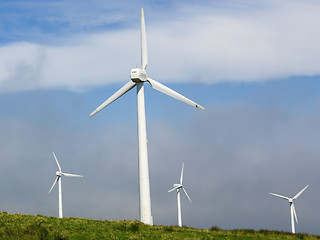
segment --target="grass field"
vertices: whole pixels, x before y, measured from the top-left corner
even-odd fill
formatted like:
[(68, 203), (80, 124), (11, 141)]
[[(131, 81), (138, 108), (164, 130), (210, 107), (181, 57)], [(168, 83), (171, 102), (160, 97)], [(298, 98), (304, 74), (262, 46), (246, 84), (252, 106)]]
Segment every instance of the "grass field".
[(66, 218), (60, 219), (55, 217), (51, 217), (15, 214), (11, 214), (4, 212), (0, 214), (0, 239), (61, 239), (142, 239), (213, 239), (217, 240), (224, 239), (252, 239), (256, 240), (265, 239), (286, 239), (290, 240), (297, 239), (320, 239), (320, 236), (304, 234), (293, 234), (285, 232), (261, 230), (257, 231), (246, 229), (222, 230), (217, 227), (213, 227), (207, 230), (190, 228), (186, 227), (181, 228), (174, 226), (151, 226), (145, 225), (138, 221), (122, 221), (94, 220), (78, 218)]

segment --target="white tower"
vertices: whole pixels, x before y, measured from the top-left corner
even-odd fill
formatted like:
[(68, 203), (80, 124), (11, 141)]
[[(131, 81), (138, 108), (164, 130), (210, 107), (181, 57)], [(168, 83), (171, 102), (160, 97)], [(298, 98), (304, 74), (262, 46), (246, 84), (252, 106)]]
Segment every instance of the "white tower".
[(182, 167), (180, 179), (180, 183), (178, 184), (174, 184), (173, 187), (175, 187), (167, 192), (170, 192), (176, 190), (177, 192), (177, 197), (178, 215), (178, 226), (181, 227), (182, 227), (182, 223), (181, 210), (180, 193), (180, 190), (183, 190), (190, 202), (192, 202), (184, 187), (183, 186), (183, 177), (184, 165), (183, 163)]
[(270, 193), (270, 194), (275, 196), (289, 201), (290, 206), (290, 210), (291, 226), (292, 233), (295, 233), (295, 228), (294, 217), (296, 221), (297, 224), (298, 222), (297, 216), (293, 201), (299, 197), (309, 185), (308, 185), (305, 187), (298, 193), (292, 198), (291, 198), (277, 194), (273, 193)]
[(63, 218), (62, 201), (62, 193), (61, 178), (62, 176), (71, 177), (82, 177), (84, 176), (73, 174), (67, 173), (63, 173), (62, 171), (59, 163), (54, 152), (53, 151), (53, 155), (56, 161), (59, 171), (56, 172), (56, 178), (52, 186), (49, 191), (49, 193), (50, 193), (57, 182), (59, 182), (59, 218)]
[(205, 108), (158, 82), (148, 77), (146, 73), (146, 69), (148, 64), (147, 49), (146, 33), (143, 7), (141, 7), (141, 68), (136, 68), (132, 69), (130, 74), (131, 80), (109, 98), (89, 115), (92, 116), (113, 102), (136, 86), (137, 86), (137, 104), (138, 126), (138, 141), (139, 175), (140, 201), (140, 221), (146, 224), (153, 225), (153, 221), (151, 213), (150, 185), (149, 180), (149, 170), (148, 163), (147, 142), (146, 123), (145, 110), (144, 83), (149, 82), (152, 87), (157, 90), (190, 105), (200, 109), (205, 110)]

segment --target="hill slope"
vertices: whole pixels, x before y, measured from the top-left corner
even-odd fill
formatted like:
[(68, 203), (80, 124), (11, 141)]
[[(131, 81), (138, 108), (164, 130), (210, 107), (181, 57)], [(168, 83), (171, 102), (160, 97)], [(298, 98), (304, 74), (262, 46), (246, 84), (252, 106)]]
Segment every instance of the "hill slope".
[(297, 239), (320, 239), (320, 236), (304, 234), (294, 234), (283, 232), (262, 230), (258, 231), (250, 230), (224, 230), (214, 227), (208, 230), (188, 228), (184, 227), (182, 228), (170, 226), (151, 226), (145, 225), (138, 221), (111, 221), (95, 220), (76, 218), (65, 218), (61, 219), (54, 217), (37, 216), (16, 214), (11, 214), (4, 212), (0, 214), (0, 239), (78, 239), (167, 239), (213, 239), (217, 240), (222, 239), (253, 239), (257, 240), (268, 239), (286, 239), (290, 240)]

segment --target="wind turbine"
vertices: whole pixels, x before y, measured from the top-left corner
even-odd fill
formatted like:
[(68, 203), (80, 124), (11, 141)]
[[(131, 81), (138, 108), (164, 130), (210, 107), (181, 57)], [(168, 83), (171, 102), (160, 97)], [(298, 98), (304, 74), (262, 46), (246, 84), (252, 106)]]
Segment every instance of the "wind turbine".
[(59, 182), (59, 218), (63, 218), (62, 203), (62, 193), (61, 182), (61, 178), (62, 176), (71, 177), (84, 177), (81, 175), (79, 175), (67, 173), (63, 173), (62, 171), (59, 163), (54, 152), (52, 152), (57, 164), (59, 171), (56, 171), (56, 178), (52, 186), (49, 191), (49, 195), (50, 193), (57, 182)]
[(308, 185), (305, 187), (298, 193), (293, 197), (291, 198), (277, 194), (273, 193), (268, 193), (275, 196), (289, 201), (290, 207), (291, 225), (292, 233), (295, 233), (295, 229), (294, 218), (295, 218), (297, 224), (298, 222), (297, 216), (293, 201), (299, 197), (305, 190), (309, 185)]
[(178, 226), (181, 227), (182, 227), (181, 209), (180, 196), (180, 190), (182, 189), (186, 195), (190, 202), (192, 202), (184, 187), (183, 186), (182, 181), (183, 183), (183, 177), (184, 165), (183, 163), (182, 167), (180, 179), (180, 183), (178, 184), (174, 184), (173, 187), (175, 187), (167, 192), (171, 192), (175, 190), (177, 191), (177, 198), (178, 214)]
[(141, 7), (141, 30), (140, 34), (141, 40), (141, 68), (136, 68), (132, 69), (130, 74), (131, 80), (127, 83), (109, 98), (90, 114), (90, 118), (92, 116), (110, 104), (136, 86), (137, 88), (137, 104), (138, 126), (138, 147), (139, 169), (140, 206), (140, 221), (146, 224), (153, 225), (153, 221), (151, 213), (151, 203), (150, 194), (149, 173), (147, 147), (146, 121), (145, 114), (144, 82), (149, 82), (153, 88), (161, 92), (197, 108), (205, 110), (205, 108), (158, 82), (148, 77), (146, 73), (146, 69), (148, 64), (147, 50), (146, 33), (143, 7)]

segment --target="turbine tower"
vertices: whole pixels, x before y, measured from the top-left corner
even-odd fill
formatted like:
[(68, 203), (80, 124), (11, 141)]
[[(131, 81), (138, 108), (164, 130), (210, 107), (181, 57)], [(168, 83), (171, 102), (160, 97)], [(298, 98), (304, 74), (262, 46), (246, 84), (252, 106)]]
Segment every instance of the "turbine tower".
[(141, 40), (141, 68), (136, 68), (132, 69), (130, 74), (131, 80), (127, 83), (109, 98), (90, 114), (90, 118), (92, 116), (110, 104), (136, 86), (137, 88), (137, 104), (138, 126), (138, 150), (139, 178), (140, 200), (140, 221), (146, 224), (153, 225), (153, 221), (151, 213), (151, 203), (150, 194), (149, 173), (147, 147), (147, 138), (146, 127), (145, 108), (144, 83), (148, 81), (153, 88), (161, 92), (197, 108), (205, 110), (205, 108), (176, 92), (156, 81), (148, 77), (146, 73), (146, 70), (148, 63), (146, 33), (143, 7), (141, 7), (141, 30), (140, 34)]
[(181, 211), (180, 194), (180, 190), (182, 189), (191, 203), (193, 203), (192, 202), (184, 187), (183, 186), (182, 181), (183, 183), (183, 177), (184, 165), (183, 163), (182, 167), (180, 179), (180, 184), (174, 184), (173, 187), (175, 187), (167, 192), (171, 192), (175, 190), (177, 191), (177, 198), (178, 214), (178, 226), (181, 227), (182, 227), (182, 222)]
[(291, 198), (277, 194), (273, 193), (268, 193), (275, 196), (289, 201), (290, 207), (291, 225), (292, 233), (295, 233), (295, 228), (294, 217), (296, 221), (297, 224), (298, 222), (297, 216), (293, 201), (299, 197), (305, 190), (309, 185), (308, 185), (305, 187), (298, 193), (293, 197)]
[(52, 186), (49, 191), (49, 195), (50, 194), (56, 183), (59, 182), (59, 218), (63, 218), (62, 201), (62, 193), (61, 182), (61, 178), (62, 176), (73, 177), (84, 177), (81, 175), (79, 175), (67, 173), (63, 173), (62, 171), (59, 163), (54, 152), (52, 152), (58, 167), (59, 171), (56, 171), (56, 178)]

